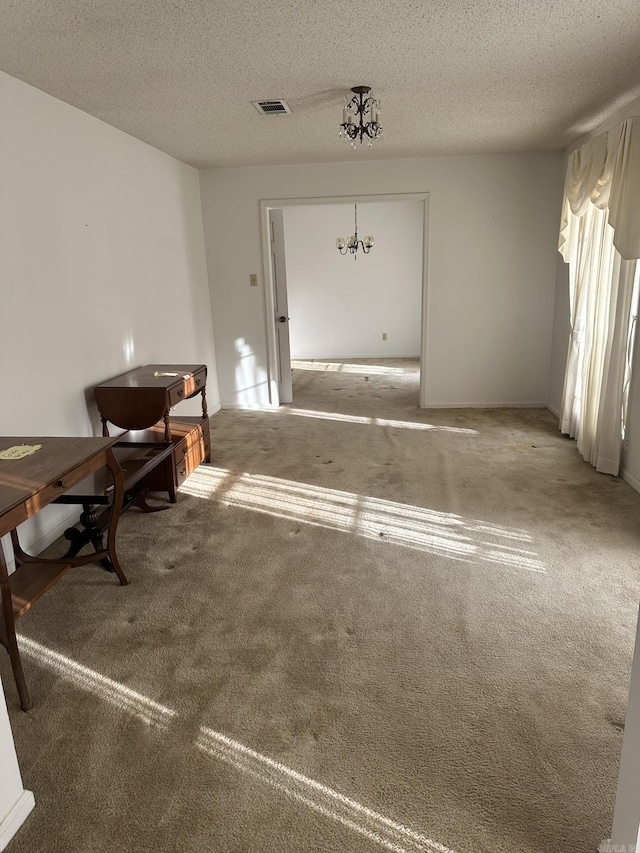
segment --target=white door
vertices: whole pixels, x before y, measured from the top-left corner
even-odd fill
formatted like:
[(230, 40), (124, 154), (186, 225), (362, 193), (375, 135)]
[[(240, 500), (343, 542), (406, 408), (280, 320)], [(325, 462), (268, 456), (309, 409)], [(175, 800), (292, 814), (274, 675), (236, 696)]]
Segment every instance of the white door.
[(287, 299), (286, 267), (283, 210), (279, 209), (271, 209), (269, 213), (269, 219), (271, 243), (271, 259), (275, 298), (275, 320), (277, 344), (278, 384), (280, 403), (293, 403), (289, 329), (289, 321)]

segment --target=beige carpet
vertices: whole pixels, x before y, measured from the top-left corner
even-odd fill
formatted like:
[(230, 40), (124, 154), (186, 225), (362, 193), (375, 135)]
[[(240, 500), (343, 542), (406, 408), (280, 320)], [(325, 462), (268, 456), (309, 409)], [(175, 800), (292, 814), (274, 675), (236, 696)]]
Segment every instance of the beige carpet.
[(125, 589), (98, 566), (72, 571), (19, 622), (24, 663), (35, 709), (20, 713), (7, 655), (0, 654), (0, 666), (25, 785), (36, 793), (37, 808), (9, 847), (9, 853), (276, 851), (333, 851), (419, 853), (584, 853), (593, 851), (610, 830), (640, 584), (640, 496), (621, 480), (597, 474), (579, 457), (573, 442), (559, 435), (555, 418), (544, 410), (418, 410), (416, 363), (392, 360), (348, 365), (312, 363), (294, 369), (294, 404), (279, 411), (220, 412), (212, 420), (214, 461), (188, 479), (174, 508), (148, 517), (132, 511), (122, 519), (118, 543), (121, 562), (132, 583)]

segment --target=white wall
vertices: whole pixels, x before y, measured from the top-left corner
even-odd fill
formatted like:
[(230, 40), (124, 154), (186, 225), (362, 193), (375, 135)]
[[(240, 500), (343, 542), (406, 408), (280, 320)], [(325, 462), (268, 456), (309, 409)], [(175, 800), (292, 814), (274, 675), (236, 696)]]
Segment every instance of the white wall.
[[(554, 152), (433, 158), (420, 160), (357, 162), (357, 151), (349, 163), (211, 170), (200, 173), (206, 249), (214, 315), (214, 327), (222, 405), (268, 404), (268, 381), (260, 232), (259, 200), (353, 196), (362, 203), (368, 195), (425, 192), (430, 193), (429, 290), (427, 341), (427, 404), (546, 404), (548, 385), (555, 283), (557, 231), (561, 193), (561, 154)], [(260, 288), (249, 287), (249, 274), (260, 273)]]
[(613, 850), (639, 851), (638, 843), (640, 839), (640, 621), (639, 619), (636, 635), (623, 742), (619, 772), (611, 842)]
[(632, 360), (632, 374), (629, 395), (626, 436), (623, 445), (621, 468), (621, 476), (635, 488), (640, 493), (640, 344), (638, 331), (636, 327), (635, 350)]
[(0, 852), (4, 849), (35, 805), (33, 794), (29, 791), (24, 791), (19, 769), (2, 686), (0, 681)]
[[(626, 436), (622, 457), (622, 475), (636, 490), (640, 492), (640, 337), (636, 326), (635, 347), (632, 363), (632, 376), (629, 397), (629, 405)], [(618, 124), (626, 118), (640, 114), (640, 99), (637, 99), (622, 112), (616, 116), (614, 124)], [(612, 125), (610, 121), (606, 126), (608, 130)]]
[[(86, 114), (0, 72), (0, 317), (0, 359), (3, 387), (0, 435), (100, 435), (100, 425), (92, 394), (92, 386), (123, 371), (150, 362), (205, 362), (209, 368), (208, 398), (212, 408), (219, 403), (197, 171)], [(62, 507), (49, 507), (23, 532), (26, 546), (46, 535), (62, 520)]]
[[(422, 274), (423, 202), (366, 203), (358, 205), (358, 235), (360, 239), (372, 233), (376, 244), (367, 256), (359, 249), (356, 261), (351, 255), (341, 256), (334, 244), (338, 235), (347, 238), (354, 233), (354, 204), (286, 207), (284, 216), (291, 350), (292, 358), (323, 358), (418, 356), (420, 352)], [(387, 333), (387, 341), (382, 340), (382, 332)]]

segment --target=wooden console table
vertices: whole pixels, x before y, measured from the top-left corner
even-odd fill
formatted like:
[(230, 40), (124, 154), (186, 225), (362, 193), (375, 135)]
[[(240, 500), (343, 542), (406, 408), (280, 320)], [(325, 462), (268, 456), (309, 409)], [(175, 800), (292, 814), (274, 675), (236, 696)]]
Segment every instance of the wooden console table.
[[(159, 467), (148, 474), (141, 484), (152, 490), (168, 491), (171, 503), (176, 501), (176, 489), (202, 461), (211, 462), (210, 435), (206, 398), (207, 366), (202, 364), (194, 365), (173, 364), (167, 365), (150, 364), (133, 370), (98, 385), (93, 389), (102, 420), (103, 435), (109, 436), (108, 423), (129, 431), (119, 439), (120, 446), (127, 443), (141, 447), (156, 447), (162, 443), (171, 442), (173, 461), (170, 470)], [(170, 410), (181, 402), (198, 395), (202, 395), (202, 417), (172, 417)]]
[[(8, 650), (22, 707), (26, 712), (31, 706), (16, 639), (15, 621), (21, 616), (72, 567), (108, 559), (123, 586), (128, 582), (119, 564), (115, 547), (116, 531), (124, 494), (123, 474), (112, 450), (119, 438), (31, 437), (0, 437), (0, 451), (19, 445), (42, 445), (41, 449), (21, 459), (0, 459), (0, 536), (11, 533), (17, 569), (9, 576), (3, 550), (0, 544), (0, 588), (2, 600), (2, 615), (0, 619), (0, 641)], [(94, 472), (105, 467), (109, 469), (113, 482), (113, 498), (105, 548), (93, 554), (51, 560), (33, 557), (22, 551), (15, 528)]]

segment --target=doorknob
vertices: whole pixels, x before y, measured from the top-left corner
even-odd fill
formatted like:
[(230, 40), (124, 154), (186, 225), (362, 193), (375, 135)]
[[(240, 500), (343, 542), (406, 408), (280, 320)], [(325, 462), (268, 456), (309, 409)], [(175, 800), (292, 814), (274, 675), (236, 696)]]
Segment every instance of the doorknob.
[(287, 317), (283, 315), (283, 316), (278, 317), (279, 322), (283, 323), (287, 321), (288, 318)]

